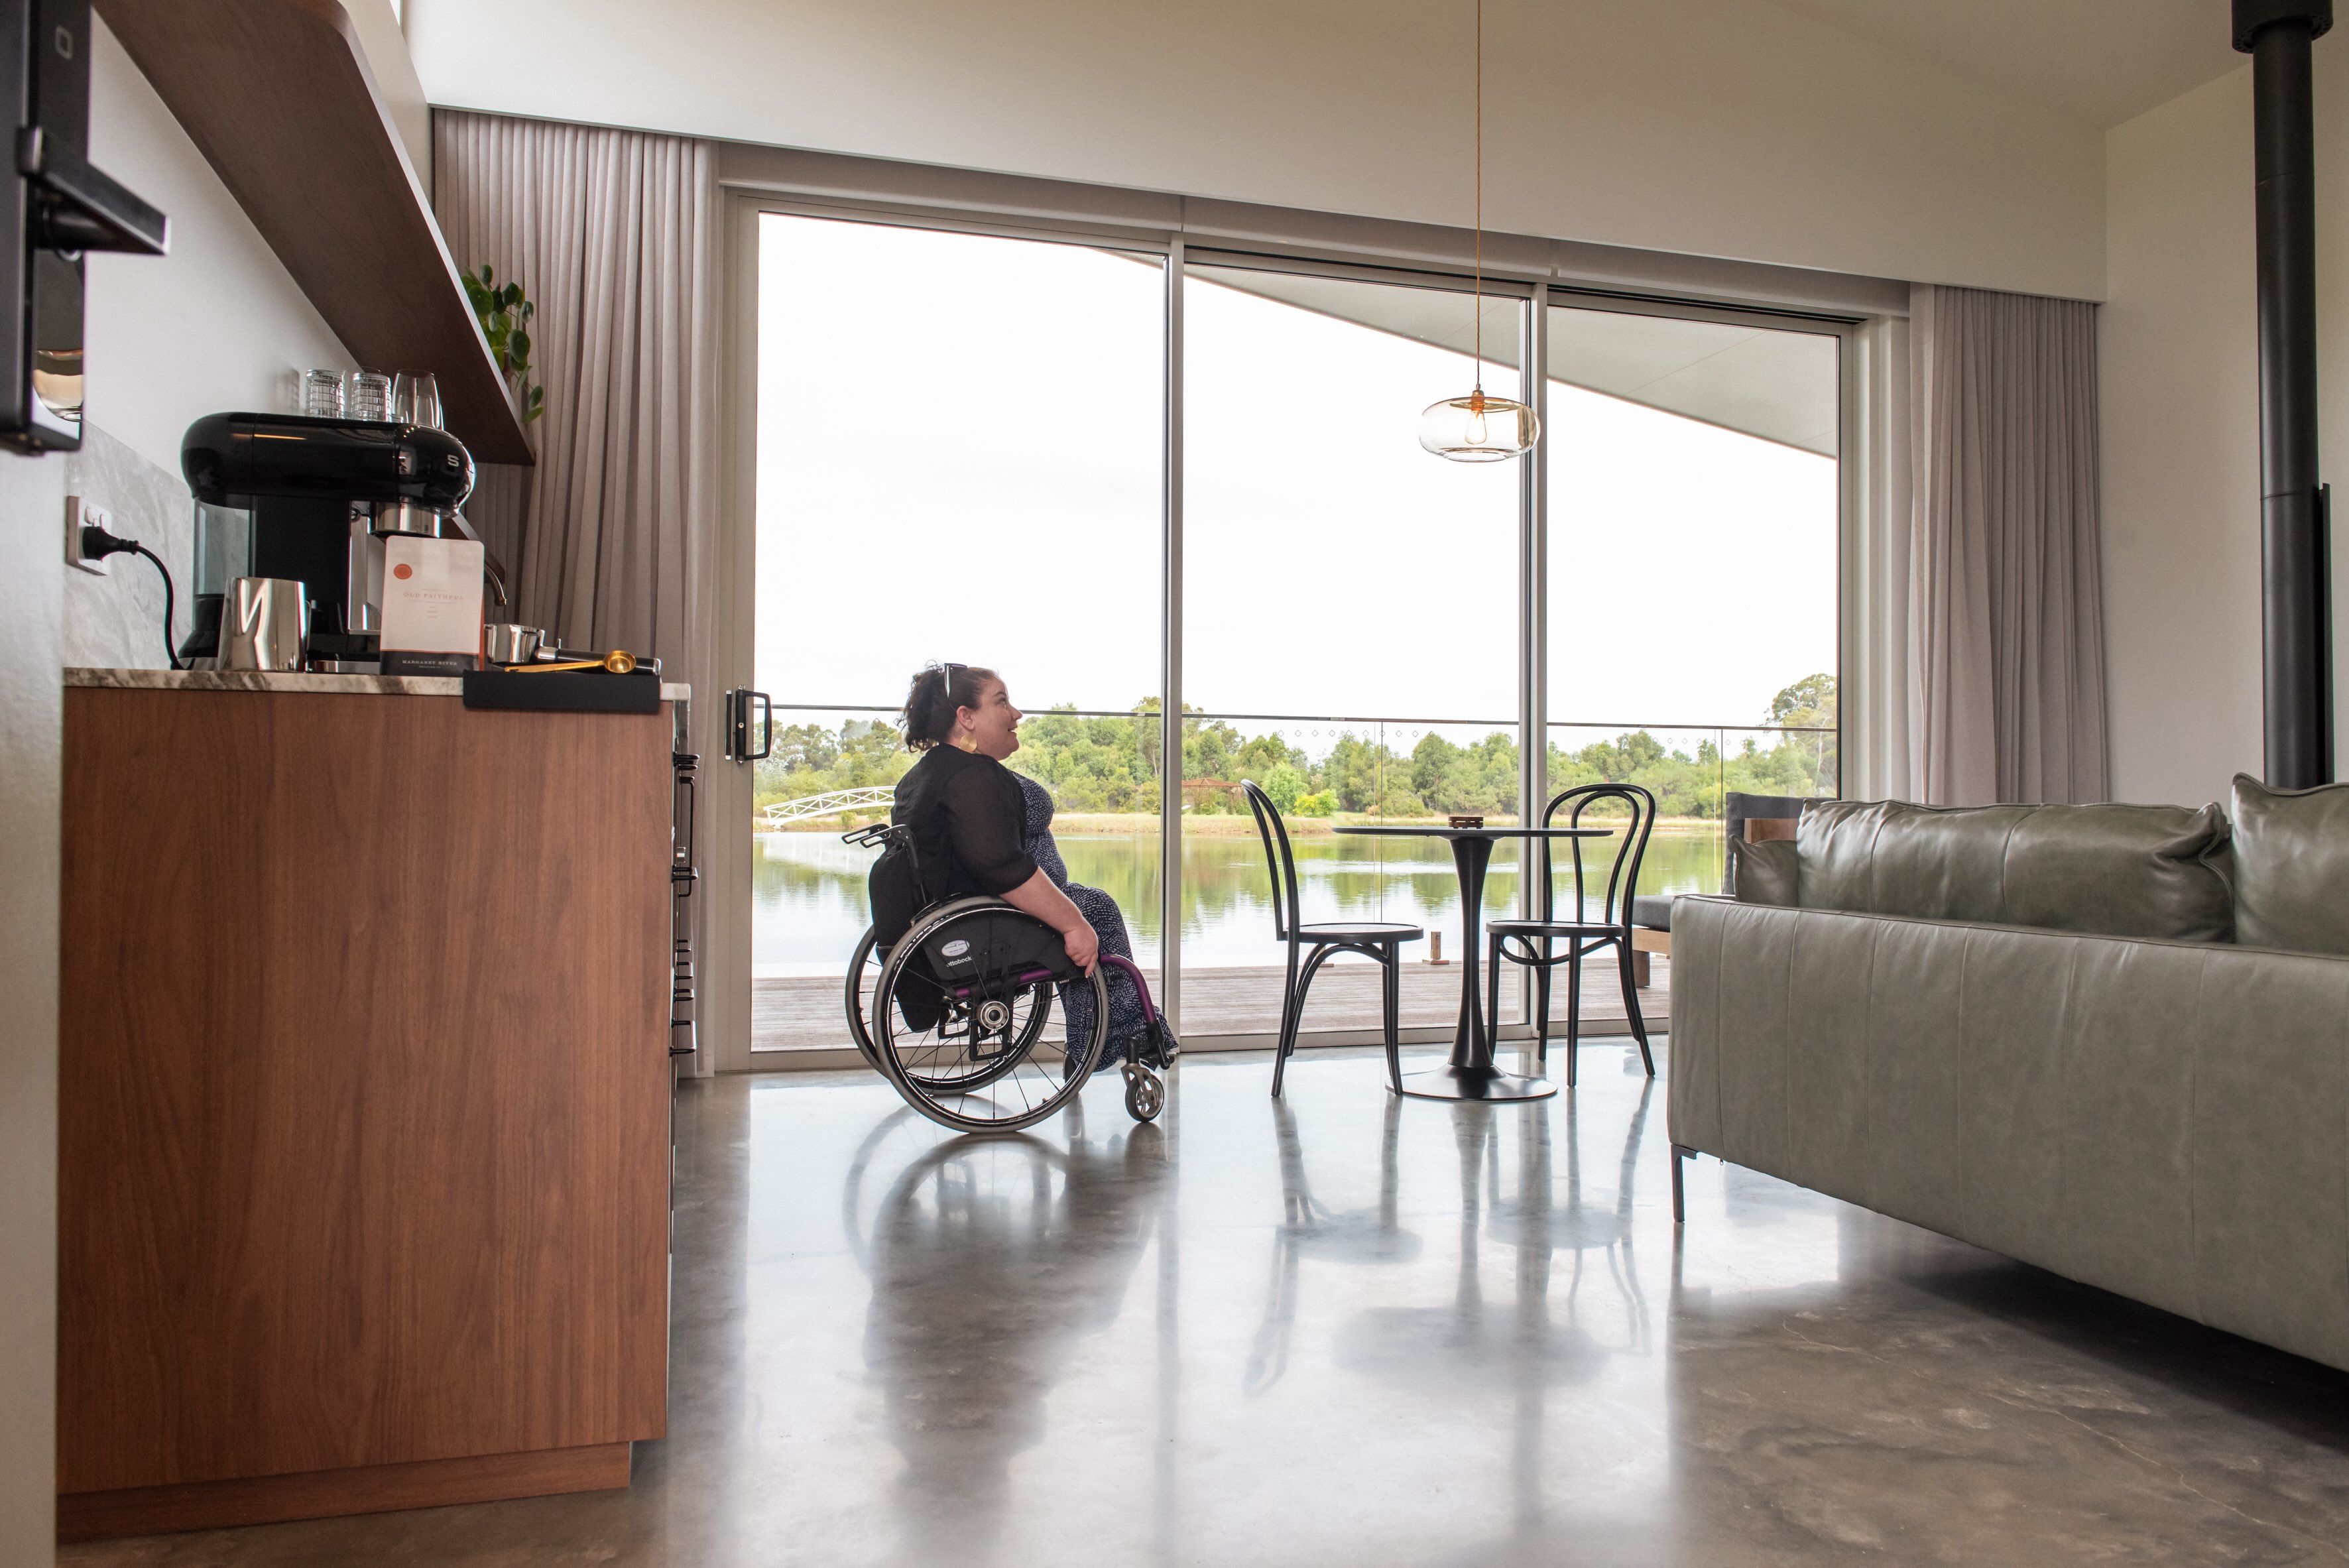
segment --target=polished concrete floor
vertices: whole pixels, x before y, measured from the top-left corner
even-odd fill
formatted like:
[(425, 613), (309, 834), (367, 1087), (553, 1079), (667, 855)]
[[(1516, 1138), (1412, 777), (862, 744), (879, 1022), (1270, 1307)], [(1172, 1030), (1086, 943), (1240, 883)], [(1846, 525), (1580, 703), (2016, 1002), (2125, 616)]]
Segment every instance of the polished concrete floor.
[(957, 1140), (907, 1113), (878, 1079), (854, 1074), (719, 1078), (682, 1089), (670, 1437), (639, 1448), (630, 1491), (68, 1548), (70, 1564), (820, 1565), (1294, 1564), (2307, 1563), (2349, 1561), (2349, 1378), (1755, 1175), (1705, 1161), (1692, 1167), (1688, 1228), (1670, 1223), (1664, 1101), (1613, 1041), (1587, 1048), (1578, 1094), (1503, 1109), (1388, 1098), (1373, 1056), (1317, 1053), (1292, 1065), (1286, 1105), (1270, 1102), (1265, 1057), (1187, 1059), (1163, 1126), (1132, 1126), (1111, 1082), (1030, 1138)]

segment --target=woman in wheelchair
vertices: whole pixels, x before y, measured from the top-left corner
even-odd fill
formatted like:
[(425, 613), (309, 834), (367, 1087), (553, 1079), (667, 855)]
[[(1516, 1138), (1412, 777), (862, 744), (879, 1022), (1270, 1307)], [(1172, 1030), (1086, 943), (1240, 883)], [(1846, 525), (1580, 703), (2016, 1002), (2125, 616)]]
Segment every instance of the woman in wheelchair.
[[(1091, 975), (1102, 954), (1131, 962), (1132, 945), (1115, 901), (1102, 890), (1071, 882), (1050, 829), (1054, 802), (1043, 786), (1002, 766), (1020, 746), (1016, 730), (1022, 717), (995, 671), (947, 663), (924, 669), (913, 678), (903, 715), (906, 744), (923, 756), (896, 786), (893, 821), (908, 829), (933, 901), (983, 893), (1003, 899), (1058, 931), (1071, 963)], [(1155, 1032), (1164, 1047), (1154, 1047), (1151, 1017), (1125, 966), (1112, 964), (1106, 973), (1109, 1026), (1097, 1069), (1131, 1058), (1159, 1068), (1175, 1054), (1176, 1042), (1161, 1026)], [(1061, 989), (1069, 1037), (1088, 1038), (1094, 1029), (1094, 986), (1072, 984)]]

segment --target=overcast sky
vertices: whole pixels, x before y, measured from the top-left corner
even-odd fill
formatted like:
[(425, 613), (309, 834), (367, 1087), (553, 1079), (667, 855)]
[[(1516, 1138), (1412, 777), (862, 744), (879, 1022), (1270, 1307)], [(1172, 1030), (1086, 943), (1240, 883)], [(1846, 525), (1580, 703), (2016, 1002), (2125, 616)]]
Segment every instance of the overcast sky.
[[(1163, 273), (1155, 267), (1073, 246), (769, 215), (762, 222), (760, 340), (758, 682), (778, 703), (897, 703), (910, 671), (932, 658), (995, 665), (1021, 706), (1126, 708), (1158, 686)], [(1448, 464), (1416, 446), (1419, 410), (1469, 386), (1468, 358), (1194, 278), (1186, 285), (1185, 701), (1210, 711), (1506, 720), (1515, 710), (1517, 466)], [(1656, 726), (1754, 724), (1781, 686), (1836, 665), (1836, 470), (1828, 459), (1557, 384), (1551, 389), (1551, 717)], [(1514, 371), (1492, 371), (1489, 390), (1514, 386)]]

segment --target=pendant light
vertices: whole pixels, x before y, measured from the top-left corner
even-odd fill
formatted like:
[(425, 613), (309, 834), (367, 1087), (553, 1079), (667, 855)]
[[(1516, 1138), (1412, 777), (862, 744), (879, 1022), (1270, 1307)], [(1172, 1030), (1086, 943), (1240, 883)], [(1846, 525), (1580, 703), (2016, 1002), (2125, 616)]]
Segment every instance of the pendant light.
[(1481, 135), (1482, 0), (1475, 0), (1475, 261), (1473, 299), (1475, 377), (1471, 393), (1430, 404), (1421, 416), (1419, 439), (1423, 449), (1454, 461), (1483, 463), (1516, 458), (1530, 449), (1539, 434), (1539, 421), (1530, 407), (1522, 402), (1486, 394), (1482, 387), (1481, 325)]

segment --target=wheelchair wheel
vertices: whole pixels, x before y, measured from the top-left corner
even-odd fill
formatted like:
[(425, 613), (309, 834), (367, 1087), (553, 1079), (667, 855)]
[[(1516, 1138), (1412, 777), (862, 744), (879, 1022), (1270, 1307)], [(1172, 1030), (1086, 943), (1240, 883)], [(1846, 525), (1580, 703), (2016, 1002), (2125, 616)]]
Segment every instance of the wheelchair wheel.
[(878, 933), (867, 924), (848, 961), (848, 1037), (857, 1042), (857, 1051), (876, 1069), (882, 1061), (874, 1052), (874, 1031), (866, 1021), (874, 994), (881, 986), (881, 966), (888, 958), (888, 953), (876, 953), (873, 947)]
[(853, 1041), (866, 1061), (877, 1068), (878, 1060), (867, 1021), (867, 1007), (875, 989), (882, 963), (874, 956), (877, 931), (868, 926), (856, 946), (847, 967), (845, 992), (845, 1013)]
[(1146, 1067), (1129, 1061), (1124, 1066), (1126, 1109), (1136, 1122), (1148, 1122), (1155, 1119), (1165, 1104), (1164, 1082)]
[(998, 899), (967, 899), (940, 906), (921, 917), (889, 954), (866, 1016), (877, 1066), (914, 1109), (940, 1124), (959, 1131), (1002, 1131), (1029, 1127), (1059, 1110), (1081, 1091), (1107, 1038), (1107, 992), (1100, 974), (1073, 980), (1094, 991), (1093, 1028), (1087, 1039), (1068, 1042), (1065, 1055), (1038, 1051), (1058, 984), (1068, 978), (1066, 957), (1056, 931)]
[[(877, 948), (875, 931), (868, 927), (851, 959), (846, 980), (846, 1016), (854, 1044), (870, 1065), (881, 1071), (881, 1063), (868, 1019), (876, 1013), (880, 982), (888, 954)], [(966, 1089), (976, 1088), (1015, 1068), (1019, 1058), (1016, 1051), (1005, 1051), (994, 1068), (984, 1071), (961, 1071), (940, 1077), (930, 1088)], [(1031, 1047), (1050, 1019), (1050, 997), (1047, 995), (1042, 1006), (1032, 1010), (1023, 1022), (1021, 1036), (1011, 1043), (1019, 1049)]]

